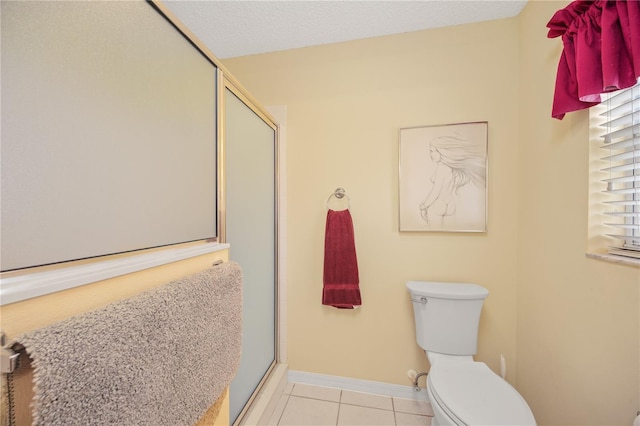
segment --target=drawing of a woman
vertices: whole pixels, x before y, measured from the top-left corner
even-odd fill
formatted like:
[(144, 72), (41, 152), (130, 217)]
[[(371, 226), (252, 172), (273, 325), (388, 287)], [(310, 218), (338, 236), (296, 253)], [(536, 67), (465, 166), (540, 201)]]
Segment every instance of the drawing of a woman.
[(430, 178), (431, 188), (426, 198), (419, 206), (422, 218), (430, 225), (436, 227), (443, 227), (445, 218), (456, 214), (456, 196), (460, 189), (471, 182), (481, 188), (486, 187), (486, 173), (485, 154), (482, 147), (477, 144), (471, 144), (465, 139), (453, 135), (437, 137), (430, 142), (430, 159), (436, 166)]

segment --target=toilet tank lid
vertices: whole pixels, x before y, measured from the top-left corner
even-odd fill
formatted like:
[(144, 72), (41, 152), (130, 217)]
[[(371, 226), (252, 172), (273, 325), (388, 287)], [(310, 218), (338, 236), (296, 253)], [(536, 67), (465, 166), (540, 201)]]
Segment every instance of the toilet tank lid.
[(409, 281), (406, 285), (410, 292), (414, 296), (424, 296), (429, 298), (452, 299), (485, 299), (489, 293), (487, 289), (477, 284), (465, 283), (427, 282), (429, 281)]

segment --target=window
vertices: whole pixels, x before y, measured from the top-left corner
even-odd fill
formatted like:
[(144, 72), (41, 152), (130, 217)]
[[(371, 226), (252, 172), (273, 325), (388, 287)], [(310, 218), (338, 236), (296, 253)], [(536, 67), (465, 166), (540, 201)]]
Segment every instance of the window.
[(611, 93), (592, 113), (592, 123), (598, 128), (592, 127), (600, 138), (595, 143), (599, 152), (592, 156), (592, 171), (597, 174), (597, 178), (593, 180), (592, 197), (599, 205), (597, 219), (600, 224), (598, 232), (606, 243), (608, 253), (640, 259), (640, 83), (631, 88)]

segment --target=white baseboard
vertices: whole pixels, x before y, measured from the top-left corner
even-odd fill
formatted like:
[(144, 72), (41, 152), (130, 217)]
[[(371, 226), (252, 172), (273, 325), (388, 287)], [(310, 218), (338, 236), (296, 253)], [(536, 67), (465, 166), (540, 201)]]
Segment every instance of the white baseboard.
[(427, 391), (423, 387), (419, 392), (415, 391), (413, 386), (406, 386), (344, 377), (305, 372), (301, 371), (288, 370), (288, 382), (320, 386), (329, 387), (358, 392), (362, 392), (393, 397), (407, 399), (423, 400), (428, 401)]

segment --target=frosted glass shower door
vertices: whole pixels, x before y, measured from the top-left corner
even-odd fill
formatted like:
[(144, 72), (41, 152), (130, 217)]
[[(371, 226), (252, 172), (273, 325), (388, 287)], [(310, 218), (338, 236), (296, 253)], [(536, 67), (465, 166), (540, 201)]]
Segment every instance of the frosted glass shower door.
[(243, 329), (241, 362), (236, 376), (230, 385), (230, 420), (234, 423), (275, 360), (276, 324), (276, 210), (275, 129), (269, 125), (248, 106), (227, 89), (225, 95), (225, 142), (226, 196), (226, 240), (230, 245), (229, 257), (240, 264), (243, 270)]

